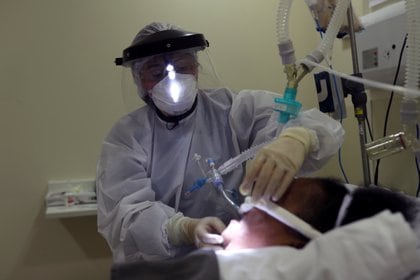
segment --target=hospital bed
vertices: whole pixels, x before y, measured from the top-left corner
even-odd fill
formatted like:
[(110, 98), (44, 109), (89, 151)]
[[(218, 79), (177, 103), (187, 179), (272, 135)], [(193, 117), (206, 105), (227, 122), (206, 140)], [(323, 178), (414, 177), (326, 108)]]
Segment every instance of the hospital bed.
[(226, 279), (232, 280), (259, 279), (338, 279), (342, 280), (351, 279), (382, 279), (420, 279), (420, 251), (419, 246), (420, 232), (418, 227), (413, 230), (400, 213), (394, 214), (386, 210), (376, 216), (353, 223), (331, 231), (310, 242), (302, 249), (297, 249), (285, 246), (277, 246), (264, 248), (227, 251), (198, 250), (181, 258), (162, 261), (143, 261), (113, 265), (111, 272), (111, 279), (115, 280), (142, 279)]

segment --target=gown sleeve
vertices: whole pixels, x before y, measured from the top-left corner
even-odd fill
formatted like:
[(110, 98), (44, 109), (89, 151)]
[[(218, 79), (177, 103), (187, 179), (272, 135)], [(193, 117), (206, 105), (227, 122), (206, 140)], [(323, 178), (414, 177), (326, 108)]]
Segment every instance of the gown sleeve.
[(106, 240), (113, 253), (114, 261), (118, 262), (134, 260), (158, 260), (173, 257), (187, 248), (174, 247), (169, 244), (165, 225), (168, 219), (175, 214), (175, 210), (161, 202), (156, 201), (150, 178), (148, 177), (146, 168), (147, 164), (148, 152), (146, 148), (141, 146), (132, 134), (132, 121), (127, 117), (116, 124), (103, 142), (101, 155), (98, 162), (96, 184), (98, 199), (98, 231)]

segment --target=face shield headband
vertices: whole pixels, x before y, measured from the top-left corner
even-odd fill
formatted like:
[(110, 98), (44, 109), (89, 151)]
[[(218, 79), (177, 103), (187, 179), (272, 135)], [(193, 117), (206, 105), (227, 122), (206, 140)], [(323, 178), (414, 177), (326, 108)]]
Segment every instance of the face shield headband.
[(203, 34), (176, 30), (167, 30), (158, 32), (151, 35), (137, 43), (123, 50), (123, 56), (115, 59), (115, 64), (129, 67), (135, 61), (139, 59), (165, 53), (193, 48), (198, 50), (202, 50), (209, 46), (209, 42), (205, 39)]
[(284, 208), (272, 202), (265, 199), (260, 199), (257, 201), (252, 201), (251, 197), (246, 197), (244, 203), (240, 207), (240, 211), (242, 214), (248, 212), (254, 207), (259, 209), (277, 220), (295, 230), (304, 236), (309, 239), (313, 239), (323, 234), (312, 227), (312, 226)]
[[(158, 57), (170, 57), (176, 54), (188, 54), (194, 58), (198, 71), (197, 89), (210, 89), (223, 87), (222, 81), (219, 77), (213, 64), (208, 47), (208, 43), (201, 34), (184, 32), (176, 30), (166, 30), (157, 32), (132, 45), (137, 47), (137, 51), (133, 53), (129, 52), (126, 59), (123, 57), (116, 59), (117, 64), (122, 66), (122, 80), (121, 87), (124, 106), (127, 112), (135, 111), (146, 104), (153, 105), (149, 95), (149, 89), (145, 89), (144, 85), (142, 82), (141, 71), (145, 65), (152, 59)], [(184, 73), (183, 67), (175, 67), (175, 72)], [(157, 46), (155, 48), (150, 46)]]

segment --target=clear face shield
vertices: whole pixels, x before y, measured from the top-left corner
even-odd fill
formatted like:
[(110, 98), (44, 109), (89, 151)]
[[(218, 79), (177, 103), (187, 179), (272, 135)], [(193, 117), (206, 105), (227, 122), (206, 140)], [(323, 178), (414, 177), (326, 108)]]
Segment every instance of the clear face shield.
[(204, 90), (208, 89), (221, 88), (223, 84), (216, 72), (209, 53), (207, 49), (197, 48), (190, 48), (140, 58), (132, 61), (128, 67), (124, 67), (122, 73), (122, 96), (125, 107), (128, 112), (135, 110), (147, 104), (154, 103), (161, 111), (176, 115), (181, 114), (192, 107), (198, 89)]

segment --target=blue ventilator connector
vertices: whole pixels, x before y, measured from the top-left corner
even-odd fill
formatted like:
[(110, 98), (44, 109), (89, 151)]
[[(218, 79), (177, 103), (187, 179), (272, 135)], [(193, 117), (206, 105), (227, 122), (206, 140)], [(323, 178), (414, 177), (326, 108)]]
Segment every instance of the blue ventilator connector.
[(205, 185), (208, 181), (210, 179), (206, 178), (199, 178), (194, 182), (193, 186), (190, 187), (185, 193), (185, 195), (189, 195), (194, 191), (199, 189)]
[(295, 100), (296, 98), (297, 89), (293, 88), (287, 87), (282, 98), (279, 97), (274, 100), (276, 104), (275, 108), (273, 109), (280, 113), (279, 115), (278, 122), (283, 124), (288, 122), (290, 118), (291, 119), (295, 118), (298, 114), (302, 105), (301, 104), (301, 103)]
[(194, 191), (201, 188), (202, 187), (206, 184), (208, 183), (212, 183), (215, 188), (223, 191), (224, 184), (223, 179), (221, 175), (215, 167), (215, 162), (213, 159), (209, 158), (206, 161), (211, 169), (208, 172), (208, 176), (205, 178), (200, 178), (195, 181), (192, 187), (189, 188), (186, 193), (188, 195), (192, 193)]
[[(234, 208), (235, 212), (235, 214), (239, 214), (238, 210), (239, 206), (228, 196), (224, 188), (224, 182), (222, 176), (215, 166), (215, 162), (213, 159), (209, 158), (206, 161), (209, 167), (209, 171), (207, 173), (207, 177), (197, 179), (194, 183), (185, 193), (185, 195), (189, 196), (194, 191), (199, 189), (208, 183), (212, 183), (212, 184), (223, 196), (225, 200)], [(233, 195), (234, 193), (235, 192), (230, 191)]]

